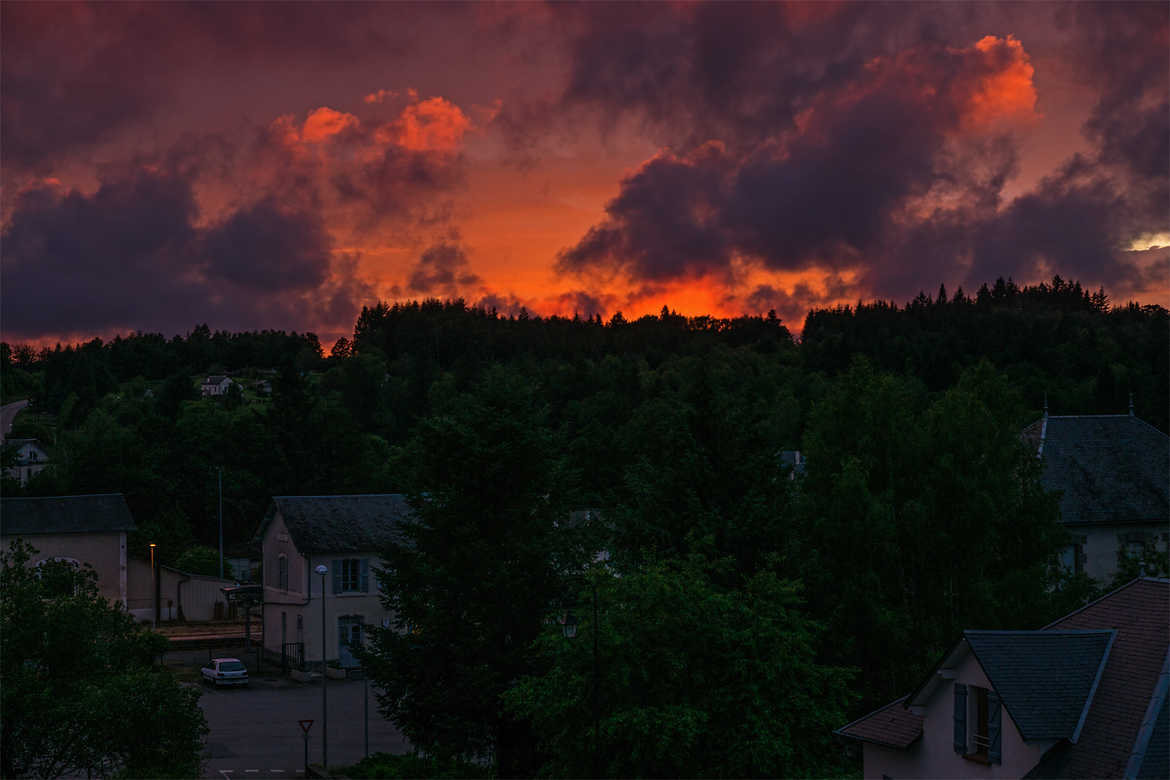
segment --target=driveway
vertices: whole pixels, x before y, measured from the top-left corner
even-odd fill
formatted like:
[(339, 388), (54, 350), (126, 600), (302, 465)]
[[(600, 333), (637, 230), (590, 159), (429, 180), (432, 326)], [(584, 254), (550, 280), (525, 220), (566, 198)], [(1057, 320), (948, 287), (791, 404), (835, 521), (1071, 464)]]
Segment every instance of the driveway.
[[(309, 733), (309, 762), (320, 763), (322, 756), (322, 694), (320, 681), (301, 685), (285, 678), (254, 677), (248, 688), (205, 689), (200, 701), (210, 729), (206, 742), (204, 777), (237, 780), (252, 778), (304, 778), (304, 743), (298, 720), (311, 718), (314, 722)], [(329, 766), (341, 766), (355, 763), (363, 758), (363, 680), (328, 680), (329, 726)], [(369, 752), (407, 752), (410, 743), (378, 713), (374, 690), (369, 686)]]
[(16, 414), (28, 405), (29, 400), (23, 400), (4, 405), (0, 409), (0, 441), (6, 438), (11, 430)]

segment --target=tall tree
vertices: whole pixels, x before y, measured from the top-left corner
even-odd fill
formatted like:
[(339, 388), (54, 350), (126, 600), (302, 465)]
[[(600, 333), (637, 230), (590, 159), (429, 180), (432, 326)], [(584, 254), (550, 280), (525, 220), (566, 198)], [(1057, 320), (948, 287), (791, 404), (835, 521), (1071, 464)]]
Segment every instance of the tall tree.
[(456, 393), (447, 382), (432, 389), (434, 411), (396, 455), (397, 470), (414, 509), (414, 519), (404, 527), (403, 539), (382, 551), (386, 567), (379, 574), (386, 606), (396, 615), (392, 628), (375, 631), (369, 669), (378, 687), (381, 711), (418, 747), (441, 757), (494, 756), (502, 777), (529, 773), (534, 763), (527, 724), (504, 711), (499, 695), (528, 670), (525, 655), (556, 589), (554, 522), (566, 514), (567, 487), (560, 466), (560, 449), (543, 421), (546, 415), (536, 387), (520, 372), (492, 367), (473, 390)]

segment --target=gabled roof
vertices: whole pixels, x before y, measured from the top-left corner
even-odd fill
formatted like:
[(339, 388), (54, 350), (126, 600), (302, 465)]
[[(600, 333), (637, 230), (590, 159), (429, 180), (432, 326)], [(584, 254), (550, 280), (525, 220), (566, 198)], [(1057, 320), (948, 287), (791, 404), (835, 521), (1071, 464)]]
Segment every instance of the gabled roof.
[[(1069, 746), (1049, 768), (1049, 774), (1076, 777), (1122, 777), (1140, 736), (1142, 725), (1156, 692), (1170, 644), (1170, 579), (1139, 578), (1055, 622), (1046, 628), (1058, 630), (1094, 628), (1113, 628), (1118, 632), (1078, 743)], [(1168, 773), (1163, 765), (1163, 778)]]
[(130, 531), (135, 529), (134, 522), (122, 493), (45, 497), (8, 498), (0, 499), (0, 532), (5, 536), (24, 536), (44, 534), (89, 533)]
[(907, 748), (922, 736), (923, 717), (913, 713), (904, 706), (907, 697), (902, 697), (838, 729), (833, 734), (874, 744), (901, 749)]
[(337, 553), (371, 551), (378, 549), (398, 536), (400, 524), (411, 516), (411, 510), (403, 494), (365, 494), (360, 495), (310, 496), (275, 496), (256, 537), (260, 540), (276, 512), (280, 513), (298, 551), (302, 553)]
[(1170, 437), (1138, 418), (1130, 415), (1081, 415), (1077, 416), (1048, 416), (1028, 427), (1023, 434), (1025, 440), (1036, 445), (1043, 464), (1041, 482), (1048, 491), (1061, 491), (1060, 507), (1062, 523), (1113, 523), (1170, 521)]
[(221, 383), (230, 378), (224, 375), (209, 375), (203, 382), (204, 385), (216, 385)]
[(1075, 631), (964, 631), (964, 638), (1024, 739), (1029, 740), (1064, 739), (1076, 742), (1106, 663), (1116, 632), (1108, 629)]
[[(1112, 635), (1112, 643), (1100, 660), (1095, 689), (1085, 694), (1079, 730), (1060, 740), (1026, 777), (1123, 777), (1132, 758), (1140, 754), (1139, 776), (1146, 771), (1165, 778), (1170, 773), (1161, 756), (1168, 737), (1162, 711), (1170, 706), (1160, 702), (1170, 687), (1170, 673), (1166, 660), (1170, 654), (1170, 579), (1138, 578), (1035, 632), (968, 632), (937, 666), (950, 669), (964, 644), (970, 646), (1012, 718), (1026, 739), (1043, 739), (1036, 727), (1043, 726), (1051, 716), (1019, 705), (1034, 696), (1047, 701), (1057, 712), (1059, 730), (1067, 729), (1069, 711), (1075, 709), (1077, 696), (1053, 689), (1065, 686), (1082, 690), (1101, 636)], [(835, 732), (844, 736), (894, 747), (900, 747), (893, 726), (884, 726), (880, 716), (890, 705)], [(1011, 646), (1017, 642), (1034, 643), (1026, 649), (1044, 659), (1058, 674), (1053, 674), (1027, 655), (1017, 658)], [(905, 709), (937, 679), (938, 668), (915, 694), (900, 701)], [(1034, 638), (1042, 633), (1058, 636), (1050, 645)], [(1098, 639), (1060, 639), (1060, 635), (1090, 637)]]

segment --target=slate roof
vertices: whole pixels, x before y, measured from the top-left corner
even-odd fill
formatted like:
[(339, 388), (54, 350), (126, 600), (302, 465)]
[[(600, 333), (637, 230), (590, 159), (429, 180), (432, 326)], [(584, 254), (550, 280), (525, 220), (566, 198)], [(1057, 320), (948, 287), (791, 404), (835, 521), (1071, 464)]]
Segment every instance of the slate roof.
[(305, 554), (359, 552), (376, 550), (397, 536), (400, 524), (412, 514), (404, 494), (366, 494), (361, 495), (311, 496), (275, 496), (257, 536), (261, 539), (275, 512), (279, 511), (299, 552)]
[(1115, 628), (1117, 635), (1078, 743), (1067, 748), (1053, 773), (1063, 777), (1122, 777), (1125, 770), (1159, 679), (1170, 644), (1170, 579), (1140, 578), (1046, 627), (1055, 630), (1095, 628)]
[(1029, 426), (1023, 433), (1024, 440), (1035, 445), (1043, 463), (1041, 482), (1048, 491), (1061, 491), (1060, 507), (1062, 522), (1068, 524), (1170, 521), (1170, 437), (1138, 418), (1130, 415), (1083, 415), (1079, 416), (1049, 416)]
[(1075, 742), (1105, 666), (1116, 632), (1111, 629), (1080, 631), (964, 631), (964, 637), (1005, 707), (1025, 740), (1068, 739)]
[(1158, 712), (1145, 744), (1141, 746), (1145, 751), (1137, 754), (1138, 762), (1136, 778), (1165, 778), (1170, 775), (1170, 708), (1167, 704), (1167, 691), (1163, 688), (1160, 699), (1154, 703)]
[(869, 714), (862, 717), (833, 732), (837, 735), (879, 745), (901, 749), (907, 748), (922, 736), (923, 717), (912, 713), (904, 705), (907, 697), (902, 697)]
[[(1038, 634), (1070, 635), (1074, 632), (1091, 632), (1088, 636), (1114, 634), (1074, 744), (1069, 738), (1060, 739), (1026, 778), (1062, 777), (1085, 778), (1124, 777), (1131, 757), (1140, 754), (1140, 771), (1159, 777), (1170, 777), (1170, 767), (1163, 758), (1169, 736), (1162, 711), (1151, 722), (1152, 708), (1170, 685), (1166, 661), (1170, 654), (1170, 579), (1138, 578), (1035, 632), (965, 632), (965, 637), (1015, 722), (1030, 739), (1041, 738), (1028, 733), (1026, 725), (1035, 716), (1045, 721), (1049, 718), (1013, 704), (1028, 687), (1037, 688), (1030, 694), (1052, 701), (1058, 710), (1074, 709), (1076, 705), (1061, 704), (1066, 694), (1058, 689), (1066, 685), (1064, 671), (1070, 671), (1070, 686), (1082, 685), (1092, 660), (1093, 642), (1057, 639), (1049, 646), (1031, 649), (1044, 654), (1059, 676), (1035, 668), (1034, 673), (1043, 678), (1032, 684), (1017, 667), (1034, 668), (1029, 659), (1013, 662), (1000, 645), (1009, 643), (990, 636), (1024, 635), (1012, 641), (1031, 641)], [(891, 747), (906, 747), (914, 742), (901, 732), (905, 726), (921, 728), (921, 720), (882, 717), (884, 713), (898, 703), (908, 716), (909, 696), (836, 731), (840, 735)], [(1066, 715), (1058, 714), (1062, 729), (1067, 727)], [(1053, 648), (1072, 654), (1071, 663)], [(1170, 710), (1170, 704), (1162, 703), (1161, 710)]]
[(8, 498), (0, 499), (0, 534), (7, 536), (21, 536), (45, 534), (89, 533), (131, 531), (135, 529), (134, 522), (122, 493), (48, 497)]

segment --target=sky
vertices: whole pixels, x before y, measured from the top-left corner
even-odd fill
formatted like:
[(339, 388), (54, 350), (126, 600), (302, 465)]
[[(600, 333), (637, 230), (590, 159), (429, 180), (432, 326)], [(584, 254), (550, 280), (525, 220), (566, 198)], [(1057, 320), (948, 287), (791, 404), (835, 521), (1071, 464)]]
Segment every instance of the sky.
[(310, 330), (325, 340), (348, 334), (362, 305), (455, 296), (506, 313), (634, 317), (668, 307), (683, 314), (729, 316), (775, 311), (795, 330), (809, 309), (878, 298), (902, 302), (942, 284), (970, 292), (1000, 276), (1033, 283), (1059, 275), (1108, 292), (1113, 301), (1170, 302), (1170, 4), (1152, 3), (462, 3), (4, 3), (0, 7), (0, 209), (0, 329), (6, 342), (70, 340), (134, 331), (182, 334), (193, 328)]

